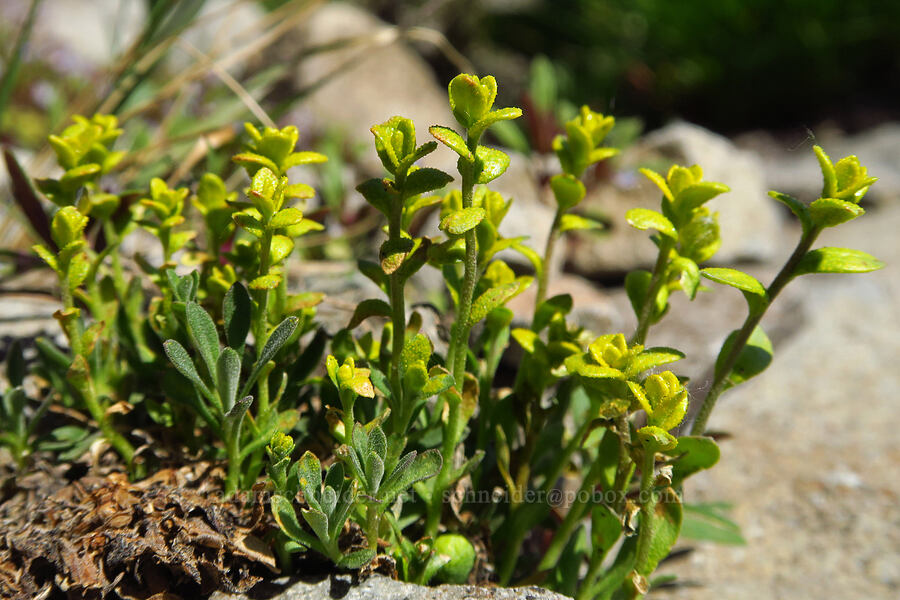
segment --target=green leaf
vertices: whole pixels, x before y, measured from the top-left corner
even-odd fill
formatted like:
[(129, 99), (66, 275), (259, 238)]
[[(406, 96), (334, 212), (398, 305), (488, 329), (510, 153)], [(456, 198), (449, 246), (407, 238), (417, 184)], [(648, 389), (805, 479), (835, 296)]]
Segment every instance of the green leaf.
[(281, 210), (275, 214), (269, 223), (269, 227), (274, 230), (284, 228), (295, 225), (301, 222), (303, 218), (303, 214), (302, 211), (294, 207), (289, 207)]
[(419, 363), (427, 364), (432, 355), (433, 349), (431, 341), (423, 334), (418, 334), (407, 337), (400, 357), (400, 370), (404, 371), (414, 364)]
[(252, 309), (251, 299), (247, 290), (240, 282), (236, 282), (226, 292), (223, 303), (223, 311), (226, 340), (229, 346), (239, 349), (243, 347), (250, 328)]
[(504, 173), (510, 164), (510, 157), (502, 151), (484, 146), (479, 146), (476, 151), (476, 161), (477, 183), (482, 184), (486, 184), (492, 181)]
[(635, 208), (627, 211), (625, 216), (626, 220), (631, 226), (641, 230), (654, 229), (667, 236), (674, 239), (678, 237), (674, 226), (671, 221), (657, 211), (641, 208)]
[(347, 325), (347, 329), (353, 329), (366, 319), (374, 316), (391, 318), (392, 308), (387, 302), (379, 299), (367, 299), (358, 304), (350, 320)]
[(817, 226), (821, 228), (832, 227), (854, 219), (866, 213), (861, 207), (854, 203), (834, 198), (821, 198), (814, 201), (809, 208), (809, 212), (812, 222)]
[(308, 503), (315, 508), (319, 508), (318, 499), (320, 493), (322, 481), (321, 472), (321, 464), (317, 457), (311, 451), (306, 451), (297, 463), (297, 472), (300, 486)]
[(681, 539), (688, 539), (698, 541), (709, 541), (717, 544), (736, 545), (746, 545), (746, 541), (741, 534), (740, 527), (724, 514), (731, 506), (724, 503), (683, 504), (683, 520), (680, 535)]
[(241, 370), (241, 361), (240, 357), (236, 351), (230, 347), (226, 347), (222, 352), (219, 357), (217, 365), (217, 391), (222, 402), (222, 410), (226, 413), (230, 411), (234, 405), (237, 395)]
[(674, 450), (667, 452), (671, 456), (676, 457), (673, 463), (672, 485), (678, 487), (688, 477), (702, 470), (709, 469), (717, 463), (720, 457), (720, 450), (712, 438), (700, 436), (683, 436), (678, 438), (678, 444)]
[(316, 540), (308, 533), (303, 529), (298, 520), (295, 512), (290, 500), (280, 495), (272, 495), (270, 507), (273, 516), (283, 532), (295, 542), (307, 547), (316, 545)]
[(564, 232), (572, 230), (582, 230), (601, 229), (605, 226), (599, 222), (579, 215), (569, 214), (561, 215), (559, 231)]
[(539, 332), (544, 329), (557, 315), (564, 316), (568, 314), (572, 309), (573, 305), (573, 300), (571, 294), (560, 294), (547, 299), (538, 305), (536, 309), (532, 325), (532, 331)]
[(59, 248), (63, 248), (71, 243), (81, 239), (82, 233), (88, 222), (88, 217), (83, 215), (73, 206), (65, 206), (58, 211), (54, 216), (51, 223), (51, 234), (53, 240)]
[[(740, 384), (765, 370), (771, 362), (774, 352), (771, 342), (761, 327), (757, 326), (751, 334), (745, 346), (740, 353), (733, 369), (728, 378), (728, 387)], [(726, 358), (730, 353), (738, 334), (738, 330), (734, 330), (725, 340), (717, 358), (715, 368), (716, 378), (719, 378)]]
[(806, 233), (813, 225), (811, 216), (808, 208), (798, 200), (790, 195), (774, 191), (770, 191), (768, 195), (788, 207), (801, 223), (803, 232)]
[(270, 159), (262, 155), (250, 152), (245, 152), (233, 156), (232, 161), (246, 167), (250, 171), (254, 173), (257, 170), (264, 167), (273, 172), (279, 171), (278, 166)]
[(32, 246), (32, 250), (53, 270), (58, 272), (59, 268), (56, 258), (47, 248), (40, 244), (36, 244)]
[(755, 278), (747, 274), (737, 270), (728, 268), (707, 268), (700, 271), (701, 275), (715, 282), (731, 286), (748, 293), (760, 296), (765, 298), (766, 292), (765, 287)]
[(374, 178), (365, 181), (357, 186), (356, 189), (366, 200), (371, 205), (384, 215), (389, 217), (391, 213), (391, 209), (392, 203), (398, 198), (387, 187), (386, 180), (378, 178)]
[(270, 257), (271, 263), (276, 265), (282, 262), (288, 256), (294, 247), (294, 243), (292, 239), (284, 235), (279, 235), (272, 236), (271, 244)]
[(586, 354), (581, 353), (571, 355), (565, 359), (565, 364), (566, 368), (569, 373), (576, 374), (589, 379), (613, 379), (620, 380), (625, 379), (625, 374), (621, 371), (617, 369), (586, 362), (585, 358)]
[(570, 174), (556, 174), (550, 180), (550, 186), (560, 211), (566, 211), (572, 208), (581, 202), (587, 193), (584, 184), (577, 178)]
[(476, 227), (486, 216), (486, 211), (480, 207), (471, 207), (452, 212), (444, 217), (441, 221), (439, 228), (449, 235), (459, 236)]
[(600, 504), (594, 507), (591, 514), (591, 539), (594, 552), (605, 553), (609, 551), (622, 534), (622, 525), (618, 518), (607, 506)]
[(679, 275), (679, 285), (689, 299), (694, 300), (700, 284), (700, 271), (698, 265), (694, 261), (689, 258), (678, 256), (671, 261), (668, 272), (670, 276)]
[(255, 213), (255, 209), (248, 209), (248, 211), (237, 212), (232, 215), (232, 220), (238, 225), (256, 237), (262, 237), (264, 230), (263, 224), (254, 214), (259, 215)]
[(12, 343), (8, 348), (6, 362), (6, 373), (9, 384), (14, 388), (21, 386), (27, 371), (27, 366), (22, 349), (20, 340), (16, 339)]
[(459, 74), (451, 80), (448, 86), (449, 101), (452, 113), (458, 122), (465, 128), (473, 127), (491, 108), (496, 92), (496, 82), (492, 76), (486, 76), (480, 79), (475, 75), (465, 74)]
[(532, 354), (535, 350), (535, 345), (540, 339), (539, 334), (529, 329), (520, 328), (516, 328), (511, 331), (512, 336), (516, 341), (527, 353)]
[[(625, 278), (625, 286), (627, 295), (636, 315), (640, 315), (645, 299), (649, 290), (652, 275), (649, 271), (643, 270), (635, 270), (629, 272)], [(667, 288), (662, 285), (656, 299), (656, 304), (653, 319), (658, 319), (664, 314), (667, 308), (668, 298)]]
[(496, 123), (502, 121), (507, 121), (516, 119), (522, 116), (522, 110), (515, 107), (509, 107), (489, 112), (477, 121), (469, 130), (470, 135), (476, 138), (480, 137), (487, 128)]
[(697, 182), (689, 185), (676, 194), (675, 202), (677, 211), (684, 214), (703, 205), (711, 199), (719, 195), (730, 191), (729, 187), (721, 183), (713, 182)]
[(642, 168), (638, 170), (656, 185), (662, 192), (665, 198), (672, 202), (674, 198), (666, 181), (661, 175), (647, 168)]
[(415, 249), (416, 241), (406, 237), (387, 239), (380, 247), (379, 254), (381, 268), (384, 273), (389, 275), (401, 268), (410, 252)]
[(196, 388), (207, 398), (213, 396), (200, 377), (186, 350), (175, 340), (171, 339), (164, 342), (163, 346), (166, 354), (171, 362), (180, 373), (193, 383)]
[(385, 468), (383, 458), (374, 452), (370, 451), (366, 460), (365, 467), (366, 483), (367, 481), (366, 489), (371, 495), (376, 495), (380, 486), (383, 477)]
[(815, 273), (862, 273), (874, 271), (884, 267), (884, 263), (867, 253), (853, 249), (830, 247), (823, 247), (809, 252), (800, 260), (794, 271), (794, 276)]
[(234, 403), (234, 405), (225, 413), (225, 417), (223, 427), (227, 435), (239, 437), (241, 424), (245, 415), (253, 401), (252, 396), (245, 396)]
[(192, 343), (203, 359), (212, 378), (216, 380), (216, 364), (219, 358), (220, 351), (218, 334), (213, 319), (201, 306), (193, 301), (186, 304), (186, 317), (188, 333)]
[(376, 552), (370, 549), (364, 549), (351, 552), (342, 556), (336, 563), (339, 568), (354, 570), (361, 568), (370, 562), (375, 558)]
[(670, 450), (675, 448), (678, 440), (664, 429), (658, 426), (645, 426), (638, 430), (638, 437), (641, 444), (647, 452), (657, 452)]
[(510, 299), (521, 291), (524, 287), (519, 280), (494, 287), (489, 289), (483, 293), (473, 302), (468, 321), (469, 325), (474, 325), (487, 316), (490, 311), (504, 304)]
[(689, 222), (678, 227), (679, 239), (681, 247), (679, 254), (698, 263), (702, 263), (712, 257), (718, 250), (721, 245), (720, 231), (716, 214), (710, 214), (706, 208), (701, 208), (693, 213)]
[(283, 320), (272, 332), (266, 342), (242, 390), (242, 395), (248, 395), (250, 390), (255, 382), (266, 363), (273, 358), (294, 332), (299, 322), (298, 317), (292, 316)]
[(316, 509), (302, 509), (301, 513), (304, 519), (313, 530), (316, 535), (326, 546), (330, 545), (331, 538), (328, 525), (328, 516), (320, 510)]
[(664, 364), (668, 364), (685, 358), (685, 354), (673, 348), (663, 347), (653, 347), (643, 351), (632, 359), (628, 366), (626, 373), (628, 377), (633, 377), (645, 371)]
[(251, 290), (271, 290), (276, 288), (281, 283), (282, 279), (281, 275), (276, 273), (276, 274), (271, 273), (269, 274), (257, 277), (250, 281), (249, 286)]
[(440, 452), (436, 449), (432, 449), (419, 454), (414, 451), (407, 454), (400, 461), (394, 471), (381, 487), (379, 495), (379, 499), (389, 503), (399, 494), (404, 492), (417, 482), (427, 479), (436, 475), (440, 472), (443, 462)]
[(823, 175), (824, 183), (822, 197), (834, 197), (838, 191), (836, 171), (832, 161), (820, 146), (814, 145), (813, 149), (819, 163)]
[(469, 162), (473, 162), (475, 158), (465, 141), (456, 131), (447, 127), (435, 125), (429, 128), (429, 132), (439, 141), (457, 153), (464, 159)]
[(428, 398), (440, 394), (450, 389), (455, 383), (453, 376), (445, 369), (439, 366), (435, 366), (429, 372), (429, 380), (422, 389), (422, 398)]
[(318, 152), (306, 151), (302, 151), (300, 152), (293, 152), (284, 160), (282, 165), (285, 170), (289, 169), (291, 167), (306, 164), (314, 164), (327, 162), (328, 157)]
[(438, 145), (436, 141), (430, 141), (416, 148), (414, 152), (408, 155), (400, 161), (398, 168), (398, 172), (408, 172), (410, 168), (414, 163), (435, 150)]
[(448, 184), (453, 181), (453, 177), (446, 173), (440, 170), (432, 168), (420, 168), (410, 173), (405, 182), (403, 189), (408, 196), (417, 195), (437, 190), (444, 187)]

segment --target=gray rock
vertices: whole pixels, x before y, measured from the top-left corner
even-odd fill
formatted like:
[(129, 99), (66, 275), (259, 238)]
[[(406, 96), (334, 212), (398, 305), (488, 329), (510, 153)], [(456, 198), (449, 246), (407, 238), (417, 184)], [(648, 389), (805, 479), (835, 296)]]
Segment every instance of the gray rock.
[(703, 167), (705, 180), (722, 182), (730, 187), (732, 191), (710, 201), (709, 208), (718, 212), (723, 244), (713, 260), (718, 263), (730, 263), (740, 260), (765, 261), (778, 254), (780, 245), (777, 233), (781, 224), (781, 215), (778, 205), (768, 197), (761, 163), (755, 154), (738, 148), (725, 138), (693, 124), (677, 122), (647, 135), (623, 154), (620, 164), (624, 172), (612, 185), (601, 188), (593, 197), (585, 201), (585, 209), (605, 213), (613, 223), (604, 236), (588, 235), (573, 236), (568, 255), (574, 270), (595, 275), (653, 265), (657, 248), (647, 241), (647, 234), (629, 227), (624, 220), (624, 214), (629, 208), (642, 207), (659, 210), (659, 190), (634, 170), (647, 163), (666, 165), (677, 163), (687, 166), (698, 164)]
[[(474, 586), (444, 585), (436, 587), (426, 587), (395, 581), (379, 575), (375, 575), (353, 586), (349, 576), (335, 576), (317, 583), (294, 583), (275, 596), (266, 596), (272, 600), (331, 600), (337, 598), (346, 600), (564, 600), (568, 597), (536, 587), (510, 588), (487, 588)], [(241, 600), (249, 596), (214, 593), (209, 600)]]
[[(427, 127), (436, 124), (450, 125), (454, 123), (449, 110), (446, 88), (437, 82), (423, 59), (403, 42), (397, 40), (397, 30), (366, 11), (348, 3), (327, 3), (317, 10), (294, 36), (309, 48), (357, 36), (374, 36), (363, 42), (309, 56), (298, 64), (296, 76), (299, 87), (321, 84), (304, 101), (303, 109), (309, 112), (313, 126), (324, 128), (333, 124), (340, 126), (352, 144), (360, 144), (368, 150), (374, 148), (369, 128), (395, 115), (401, 115), (412, 119), (416, 126), (419, 143), (432, 140)], [(446, 149), (440, 149), (426, 159), (428, 164), (451, 173), (455, 173), (456, 155)], [(374, 151), (367, 151), (360, 157), (369, 173), (380, 174), (384, 170)]]

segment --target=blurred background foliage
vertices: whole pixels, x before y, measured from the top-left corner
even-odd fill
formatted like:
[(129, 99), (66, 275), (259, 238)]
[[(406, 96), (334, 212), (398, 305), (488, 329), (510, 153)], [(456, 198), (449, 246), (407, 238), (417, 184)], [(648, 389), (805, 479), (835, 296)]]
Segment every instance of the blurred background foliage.
[[(59, 131), (73, 113), (109, 112), (118, 116), (126, 131), (120, 141), (130, 153), (121, 174), (107, 184), (140, 191), (157, 175), (172, 184), (190, 181), (204, 171), (239, 177), (227, 158), (239, 147), (241, 121), (300, 125), (308, 147), (333, 156), (317, 183), (323, 202), (314, 216), (340, 225), (305, 242), (320, 249), (337, 236), (363, 237), (375, 222), (348, 206), (361, 152), (352, 133), (320, 121), (305, 109), (305, 99), (369, 51), (402, 39), (425, 58), (436, 82), (446, 82), (463, 69), (494, 74), (501, 83), (499, 103), (524, 107), (522, 123), (503, 123), (491, 132), (497, 142), (524, 153), (547, 153), (560, 125), (583, 103), (618, 118), (609, 143), (623, 148), (643, 132), (680, 117), (728, 135), (756, 129), (795, 133), (827, 123), (850, 132), (900, 118), (900, 2), (817, 0), (361, 0), (347, 3), (369, 11), (386, 22), (369, 35), (352, 35), (324, 42), (309, 42), (305, 25), (326, 0), (102, 0), (79, 4), (78, 0), (2, 0), (0, 12), (0, 144), (11, 148), (32, 176), (46, 176), (53, 162), (46, 135)], [(335, 68), (314, 81), (298, 76), (302, 64), (333, 53)], [(4, 226), (0, 226), (0, 247), (22, 245)], [(335, 244), (323, 252), (333, 258), (349, 256), (349, 249)]]
[(495, 73), (507, 92), (524, 89), (529, 60), (541, 54), (551, 57), (560, 82), (560, 94), (575, 104), (588, 103), (598, 108), (642, 117), (650, 128), (677, 116), (723, 132), (794, 125), (799, 121), (811, 125), (830, 118), (851, 130), (897, 116), (900, 87), (900, 2), (879, 0), (559, 0), (419, 1), (398, 3), (386, 0), (368, 0), (367, 4), (388, 21), (403, 23), (427, 21), (442, 28), (450, 40), (484, 72)]

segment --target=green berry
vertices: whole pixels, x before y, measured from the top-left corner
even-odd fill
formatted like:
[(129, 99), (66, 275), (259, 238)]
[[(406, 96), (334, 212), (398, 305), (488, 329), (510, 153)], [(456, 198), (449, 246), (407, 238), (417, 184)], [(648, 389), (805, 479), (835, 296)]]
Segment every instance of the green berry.
[(443, 534), (436, 538), (433, 548), (436, 553), (448, 556), (450, 560), (437, 572), (437, 579), (446, 583), (461, 584), (466, 582), (475, 562), (475, 550), (472, 544), (464, 536), (457, 534)]

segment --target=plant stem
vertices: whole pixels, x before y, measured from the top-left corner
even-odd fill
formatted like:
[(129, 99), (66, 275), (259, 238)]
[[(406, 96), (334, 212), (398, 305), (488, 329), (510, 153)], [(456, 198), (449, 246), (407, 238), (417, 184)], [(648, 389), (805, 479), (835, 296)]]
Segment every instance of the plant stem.
[[(261, 356), (268, 335), (268, 297), (269, 293), (267, 289), (260, 289), (253, 292), (257, 310), (254, 316), (253, 329), (257, 359)], [(267, 229), (260, 240), (259, 277), (268, 274), (270, 267), (270, 255), (272, 239), (272, 233)], [(257, 385), (258, 418), (264, 421), (269, 411), (268, 376), (258, 378)]]
[(775, 298), (792, 278), (795, 269), (800, 260), (804, 257), (820, 233), (822, 229), (813, 227), (801, 237), (800, 241), (788, 260), (767, 289), (766, 297), (756, 310), (751, 310), (737, 335), (729, 353), (725, 358), (709, 391), (704, 399), (696, 418), (691, 428), (691, 435), (703, 435), (706, 429), (707, 423), (718, 398), (726, 388), (728, 378), (747, 342), (768, 308)]
[(658, 258), (655, 264), (650, 283), (639, 315), (637, 327), (628, 345), (643, 344), (645, 340), (656, 309), (656, 298), (662, 286), (664, 273), (668, 262), (670, 253), (676, 242), (667, 236), (661, 236)]
[(556, 566), (566, 545), (570, 540), (573, 531), (590, 506), (594, 489), (602, 476), (603, 468), (603, 461), (596, 460), (591, 466), (581, 485), (574, 501), (559, 527), (556, 531), (546, 552), (538, 567), (538, 571), (548, 570)]
[(589, 561), (589, 565), (588, 570), (580, 586), (577, 594), (574, 600), (590, 600), (593, 585), (602, 568), (603, 560), (606, 555), (606, 552), (600, 552), (594, 547), (593, 553)]
[(356, 397), (354, 392), (350, 391), (342, 391), (342, 406), (344, 434), (344, 443), (351, 444), (354, 425), (354, 414), (353, 409)]
[[(459, 300), (459, 310), (453, 328), (450, 345), (448, 352), (448, 362), (454, 377), (460, 389), (465, 371), (465, 367), (468, 343), (468, 336), (470, 329), (469, 320), (478, 271), (477, 256), (478, 249), (475, 228), (465, 232), (465, 242), (466, 252), (464, 264), (464, 279)], [(475, 180), (474, 164), (462, 161), (460, 173), (462, 181), (461, 185), (462, 205), (463, 209), (471, 208), (473, 204)], [(468, 149), (475, 155), (478, 145), (478, 138), (468, 137), (467, 142)]]
[(104, 437), (113, 447), (130, 467), (131, 465), (134, 453), (134, 448), (123, 436), (116, 431), (111, 422), (104, 409), (100, 404), (93, 387), (93, 382), (89, 381), (81, 390), (86, 407), (94, 420), (97, 421), (99, 427)]
[(538, 285), (535, 304), (535, 309), (545, 300), (548, 286), (549, 273), (556, 243), (560, 236), (559, 228), (563, 211), (557, 209), (546, 244), (543, 260), (543, 267), (538, 276)]
[[(513, 574), (525, 536), (535, 523), (542, 520), (547, 511), (542, 510), (528, 522), (520, 523), (518, 521), (523, 509), (520, 505), (515, 511), (511, 511), (509, 518), (515, 523), (513, 536), (507, 545), (498, 570), (500, 583), (504, 586), (508, 584)], [(569, 461), (571, 457), (580, 446), (589, 430), (591, 422), (587, 419), (579, 428), (551, 468), (541, 488), (541, 493), (538, 497), (547, 498)]]
[(617, 424), (619, 447), (619, 458), (614, 485), (614, 488), (617, 493), (614, 508), (614, 512), (619, 515), (623, 514), (624, 510), (626, 491), (631, 480), (634, 470), (634, 464), (629, 453), (628, 448), (631, 442), (631, 433), (630, 424), (626, 416), (617, 419)]
[(377, 551), (378, 544), (379, 514), (376, 507), (370, 504), (367, 508), (367, 513), (365, 533), (367, 538), (369, 548)]
[(461, 413), (460, 400), (448, 395), (447, 400), (449, 417), (443, 431), (442, 456), (443, 460), (441, 470), (437, 476), (427, 514), (425, 530), (425, 535), (433, 537), (437, 534), (442, 513), (444, 492), (449, 484), (450, 474), (453, 467), (453, 459), (458, 441), (460, 427)]
[[(470, 328), (469, 321), (478, 271), (477, 256), (478, 251), (476, 234), (474, 228), (465, 233), (466, 254), (464, 264), (464, 280), (460, 293), (458, 314), (452, 329), (451, 339), (447, 356), (447, 363), (453, 375), (457, 389), (461, 396), (463, 389)], [(455, 449), (459, 442), (458, 438), (464, 426), (461, 422), (461, 402), (457, 399), (451, 399), (450, 394), (445, 394), (449, 414), (443, 430), (443, 442), (442, 446), (443, 462), (432, 492), (432, 497), (428, 509), (425, 531), (427, 535), (433, 536), (437, 534), (443, 505), (443, 493), (449, 483)], [(475, 179), (474, 163), (461, 161), (461, 192), (463, 209), (471, 208), (473, 204)], [(475, 155), (478, 145), (478, 137), (467, 136), (467, 147)]]
[[(116, 289), (123, 297), (127, 292), (127, 284), (125, 280), (124, 272), (119, 253), (113, 249), (110, 254), (113, 271), (113, 279)], [(117, 248), (121, 241), (114, 228), (110, 219), (103, 220), (103, 229), (107, 244)]]
[[(392, 313), (392, 347), (390, 381), (395, 413), (393, 420), (398, 426), (396, 433), (403, 435), (408, 425), (408, 409), (404, 402), (400, 370), (400, 361), (405, 342), (406, 319), (405, 310), (404, 282), (399, 272), (396, 270), (390, 274), (389, 284)], [(399, 200), (392, 206), (389, 221), (389, 240), (401, 240), (402, 216), (402, 211), (405, 198), (401, 193)]]
[(655, 453), (645, 449), (642, 468), (640, 492), (641, 496), (641, 520), (637, 543), (635, 569), (641, 574), (641, 570), (648, 560), (651, 544), (655, 531), (656, 520), (653, 518), (658, 498), (653, 488), (654, 482)]
[(226, 455), (228, 464), (225, 485), (225, 493), (226, 497), (231, 497), (237, 490), (239, 486), (241, 472), (240, 465), (241, 465), (239, 447), (239, 430), (237, 431), (230, 431), (226, 433)]

